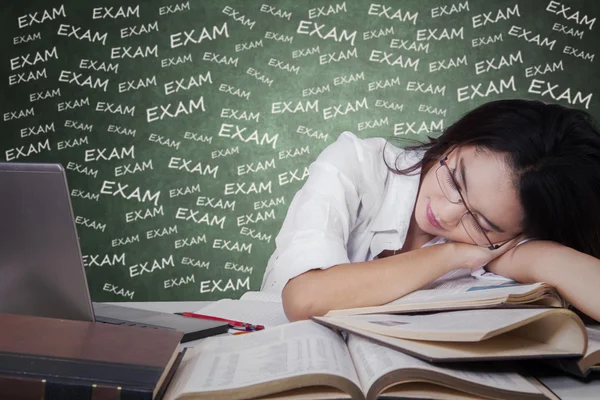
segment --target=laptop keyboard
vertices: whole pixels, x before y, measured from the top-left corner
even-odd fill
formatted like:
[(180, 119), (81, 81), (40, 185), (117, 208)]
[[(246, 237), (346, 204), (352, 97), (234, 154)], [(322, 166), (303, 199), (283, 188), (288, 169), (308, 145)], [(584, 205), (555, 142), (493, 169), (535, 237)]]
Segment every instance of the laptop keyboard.
[(125, 321), (108, 317), (96, 316), (95, 321), (97, 322), (110, 324), (115, 325), (132, 326), (145, 328), (160, 329), (171, 329), (165, 327), (148, 324), (141, 323), (129, 321)]

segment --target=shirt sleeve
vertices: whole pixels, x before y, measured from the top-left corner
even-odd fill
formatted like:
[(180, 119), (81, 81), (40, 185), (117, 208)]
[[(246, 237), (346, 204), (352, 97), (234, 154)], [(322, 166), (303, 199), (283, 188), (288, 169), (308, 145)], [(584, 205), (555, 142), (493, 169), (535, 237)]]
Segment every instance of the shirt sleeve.
[(360, 139), (350, 132), (343, 132), (336, 141), (325, 149), (309, 167), (309, 176), (302, 189), (297, 192), (291, 203), (281, 229), (276, 238), (276, 249), (270, 259), (264, 276), (261, 290), (281, 292), (289, 280), (307, 271), (314, 269), (326, 269), (333, 266), (350, 262), (347, 251), (347, 244), (350, 233), (357, 220), (362, 195), (367, 187), (385, 179), (386, 174), (382, 157), (383, 139)]

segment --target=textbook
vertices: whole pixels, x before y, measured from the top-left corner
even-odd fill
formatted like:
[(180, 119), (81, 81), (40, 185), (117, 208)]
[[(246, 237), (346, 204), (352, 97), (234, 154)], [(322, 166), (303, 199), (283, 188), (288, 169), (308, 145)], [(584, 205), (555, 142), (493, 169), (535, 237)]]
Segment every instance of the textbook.
[(588, 376), (591, 371), (600, 371), (600, 326), (586, 327), (588, 339), (588, 343), (587, 350), (581, 359), (569, 359), (547, 360), (550, 364), (576, 376), (584, 378)]
[(561, 308), (536, 308), (512, 309), (469, 310), (453, 311), (421, 315), (373, 314), (364, 315), (311, 317), (313, 320), (328, 327), (355, 334), (429, 362), (474, 361), (563, 358), (579, 358), (586, 353), (588, 344), (587, 332), (583, 323), (577, 314), (569, 310)]
[(545, 399), (544, 391), (532, 379), (498, 363), (442, 366), (433, 365), (352, 334), (345, 341), (339, 333), (310, 321), (299, 321), (240, 336), (210, 337), (186, 353), (165, 395), (165, 400), (204, 399), (218, 400), (255, 399), (345, 399), (372, 400), (379, 396), (442, 399)]
[(385, 305), (348, 309), (332, 310), (328, 312), (326, 316), (354, 315), (380, 313), (410, 313), (482, 308), (539, 307), (565, 307), (569, 306), (559, 295), (556, 289), (552, 286), (542, 282), (531, 284), (523, 284), (512, 281), (501, 282), (485, 279), (477, 279), (462, 269), (453, 271), (446, 278), (437, 280), (423, 289), (415, 291)]
[(3, 398), (72, 399), (120, 398), (153, 399), (160, 396), (171, 377), (170, 373), (178, 366), (179, 346), (183, 333), (171, 330), (164, 330), (69, 320), (10, 314), (0, 314), (0, 392)]

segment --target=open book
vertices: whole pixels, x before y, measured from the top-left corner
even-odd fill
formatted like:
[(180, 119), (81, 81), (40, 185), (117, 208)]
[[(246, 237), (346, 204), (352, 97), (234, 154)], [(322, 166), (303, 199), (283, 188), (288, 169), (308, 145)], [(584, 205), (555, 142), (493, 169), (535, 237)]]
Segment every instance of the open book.
[(600, 371), (600, 326), (586, 327), (588, 339), (588, 343), (587, 350), (581, 359), (565, 359), (553, 360), (550, 362), (552, 365), (579, 377), (586, 377), (591, 371)]
[(411, 293), (385, 305), (329, 311), (328, 316), (351, 315), (381, 313), (411, 313), (427, 311), (440, 311), (481, 308), (502, 308), (531, 306), (554, 307), (567, 307), (568, 305), (559, 295), (555, 288), (545, 283), (521, 284), (513, 281), (499, 282), (475, 278), (465, 272), (460, 277), (461, 270), (456, 270), (454, 274), (446, 279), (440, 279), (422, 289)]
[(365, 315), (311, 317), (314, 321), (333, 328), (362, 336), (384, 345), (430, 362), (531, 359), (536, 358), (570, 358), (581, 357), (587, 351), (587, 333), (583, 323), (577, 314), (569, 310), (561, 308), (552, 308), (538, 309), (518, 309), (465, 310), (419, 315), (371, 314)]
[(380, 395), (386, 396), (443, 399), (545, 399), (544, 389), (537, 386), (535, 381), (521, 375), (511, 368), (480, 364), (469, 366), (457, 364), (447, 367), (433, 365), (351, 334), (346, 341), (334, 331), (310, 321), (299, 321), (246, 335), (208, 338), (195, 348), (188, 350), (164, 398), (168, 400), (183, 399), (301, 399), (328, 398), (375, 399)]

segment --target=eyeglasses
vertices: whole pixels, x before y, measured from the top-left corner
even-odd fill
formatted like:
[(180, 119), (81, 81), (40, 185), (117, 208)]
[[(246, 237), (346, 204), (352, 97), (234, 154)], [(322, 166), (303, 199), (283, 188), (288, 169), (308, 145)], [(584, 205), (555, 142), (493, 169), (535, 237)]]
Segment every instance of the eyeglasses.
[(490, 250), (494, 250), (499, 248), (510, 241), (512, 238), (500, 244), (493, 244), (487, 235), (484, 229), (477, 220), (477, 216), (467, 207), (466, 202), (454, 177), (449, 167), (446, 162), (448, 154), (439, 161), (440, 165), (436, 171), (436, 178), (443, 193), (448, 200), (454, 204), (461, 204), (465, 207), (466, 211), (461, 218), (461, 223), (466, 232), (473, 241), (479, 246), (486, 247)]

